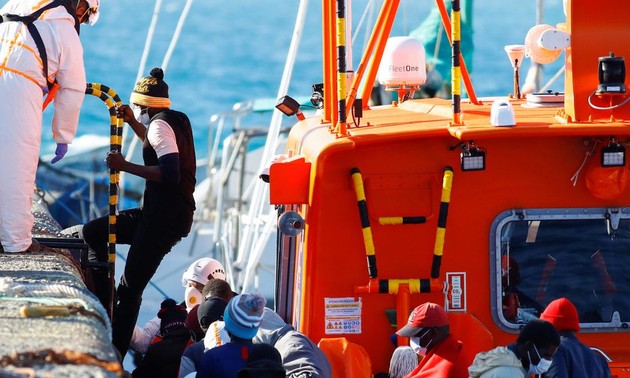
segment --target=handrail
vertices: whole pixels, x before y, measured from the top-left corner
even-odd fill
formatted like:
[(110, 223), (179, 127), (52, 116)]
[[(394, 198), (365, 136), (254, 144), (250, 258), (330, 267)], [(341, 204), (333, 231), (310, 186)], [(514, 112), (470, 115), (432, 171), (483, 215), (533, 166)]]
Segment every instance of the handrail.
[[(461, 77), (464, 82), (468, 96), (471, 102), (476, 105), (480, 105), (481, 103), (478, 99), (475, 92), (463, 57), (460, 51), (458, 58), (460, 62), (461, 70)], [(445, 30), (451, 44), (453, 44), (453, 39), (451, 31), (451, 22), (448, 16), (446, 9), (442, 0), (436, 0), (436, 4), (440, 13)]]
[(443, 184), (441, 198), (440, 209), (438, 219), (438, 224), (434, 249), (434, 253), (431, 272), (431, 277), (437, 279), (440, 274), (441, 261), (443, 256), (445, 234), (446, 232), (446, 224), (452, 186), (453, 168), (447, 165), (444, 169)]
[(337, 70), (338, 118), (335, 129), (338, 136), (347, 136), (347, 126), (346, 122), (347, 118), (346, 107), (346, 98), (347, 94), (346, 83), (347, 66), (346, 61), (346, 31), (345, 8), (345, 0), (337, 0), (337, 13), (336, 31)]
[(355, 190), (363, 234), (365, 250), (367, 259), (367, 264), (369, 277), (373, 279), (377, 277), (376, 252), (370, 225), (369, 216), (363, 181), (361, 173), (358, 168), (355, 167), (351, 169), (351, 174)]
[[(105, 103), (108, 108), (110, 116), (110, 151), (120, 153), (122, 149), (122, 126), (123, 120), (117, 116), (116, 107), (122, 105), (122, 101), (116, 92), (107, 86), (97, 83), (87, 83), (86, 89), (85, 93), (99, 98)], [(116, 231), (119, 177), (119, 172), (114, 170), (110, 169), (109, 199), (108, 238), (108, 259), (111, 288), (112, 295), (115, 283), (115, 276), (114, 272), (116, 257)], [(111, 315), (113, 312), (113, 295), (110, 296), (110, 301), (108, 310)]]

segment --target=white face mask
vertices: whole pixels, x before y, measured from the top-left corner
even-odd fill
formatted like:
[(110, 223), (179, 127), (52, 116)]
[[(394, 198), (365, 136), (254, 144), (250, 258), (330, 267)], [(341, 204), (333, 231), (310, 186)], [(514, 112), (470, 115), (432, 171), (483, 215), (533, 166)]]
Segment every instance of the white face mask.
[(410, 346), (415, 353), (421, 356), (425, 356), (427, 352), (427, 349), (420, 346), (419, 341), (419, 337), (411, 337), (410, 340)]
[(427, 354), (428, 348), (428, 347), (432, 341), (432, 340), (429, 341), (426, 346), (421, 346), (420, 341), (420, 339), (424, 337), (430, 330), (431, 329), (427, 329), (423, 334), (419, 336), (415, 336), (410, 338), (410, 346), (415, 353), (423, 357)]
[(138, 106), (133, 106), (132, 109), (134, 116), (135, 119), (140, 123), (146, 126), (150, 123), (150, 119), (147, 108), (143, 109)]
[(539, 353), (535, 344), (534, 343), (534, 348), (540, 360), (538, 364), (534, 365), (531, 361), (531, 357), (528, 350), (528, 356), (530, 363), (529, 368), (528, 370), (529, 374), (536, 374), (538, 375), (546, 373), (549, 369), (553, 361), (542, 358)]
[(187, 286), (185, 292), (185, 300), (187, 311), (189, 311), (196, 305), (201, 303), (202, 301), (202, 295), (200, 291), (196, 288), (193, 286)]

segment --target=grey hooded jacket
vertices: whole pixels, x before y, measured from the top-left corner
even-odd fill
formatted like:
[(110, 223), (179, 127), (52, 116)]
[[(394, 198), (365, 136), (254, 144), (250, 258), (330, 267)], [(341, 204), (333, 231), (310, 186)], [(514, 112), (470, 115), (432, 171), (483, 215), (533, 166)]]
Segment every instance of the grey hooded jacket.
[(501, 346), (486, 352), (477, 353), (472, 365), (468, 369), (470, 378), (523, 378), (528, 377), (527, 372), (522, 366), (521, 362), (515, 354), (506, 347)]
[(286, 370), (286, 377), (295, 378), (306, 378), (310, 377), (331, 378), (332, 376), (331, 366), (325, 354), (307, 337), (303, 334), (295, 330), (292, 326), (288, 324), (277, 314), (269, 308), (265, 308), (263, 314), (261, 324), (257, 333), (253, 340), (254, 343), (265, 343), (274, 346), (281, 354), (284, 367)]

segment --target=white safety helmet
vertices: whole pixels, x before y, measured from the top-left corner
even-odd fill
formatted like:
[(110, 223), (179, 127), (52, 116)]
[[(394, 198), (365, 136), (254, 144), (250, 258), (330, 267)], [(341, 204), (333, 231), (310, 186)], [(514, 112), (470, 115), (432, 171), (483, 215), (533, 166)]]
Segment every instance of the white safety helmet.
[(183, 274), (182, 279), (182, 284), (185, 288), (189, 281), (195, 281), (203, 285), (207, 283), (210, 277), (217, 279), (225, 280), (225, 270), (222, 264), (218, 261), (212, 258), (201, 258), (192, 263)]

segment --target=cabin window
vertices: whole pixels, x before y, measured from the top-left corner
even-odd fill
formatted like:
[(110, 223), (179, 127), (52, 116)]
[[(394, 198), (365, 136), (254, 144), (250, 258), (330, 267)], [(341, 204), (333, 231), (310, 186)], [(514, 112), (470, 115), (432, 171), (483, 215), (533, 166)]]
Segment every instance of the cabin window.
[(565, 297), (572, 301), (578, 310), (582, 331), (612, 330), (627, 329), (630, 319), (630, 240), (630, 208), (587, 208), (581, 209), (527, 209), (506, 211), (496, 218), (493, 224), (491, 238), (493, 315), (502, 328), (515, 331), (524, 323), (539, 316), (549, 302), (560, 297)]

